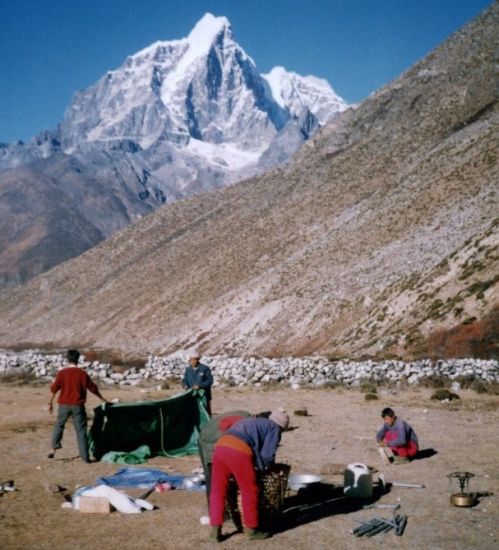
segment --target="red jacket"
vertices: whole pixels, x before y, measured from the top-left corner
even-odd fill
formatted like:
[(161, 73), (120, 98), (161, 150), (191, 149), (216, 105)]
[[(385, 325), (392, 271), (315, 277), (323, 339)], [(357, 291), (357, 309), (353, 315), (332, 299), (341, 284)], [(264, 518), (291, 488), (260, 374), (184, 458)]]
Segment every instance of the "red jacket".
[(67, 366), (58, 372), (54, 381), (50, 388), (51, 392), (55, 394), (60, 389), (60, 394), (57, 402), (62, 405), (75, 406), (85, 404), (87, 389), (97, 395), (98, 389), (95, 383), (93, 383), (88, 374), (80, 368), (75, 366)]

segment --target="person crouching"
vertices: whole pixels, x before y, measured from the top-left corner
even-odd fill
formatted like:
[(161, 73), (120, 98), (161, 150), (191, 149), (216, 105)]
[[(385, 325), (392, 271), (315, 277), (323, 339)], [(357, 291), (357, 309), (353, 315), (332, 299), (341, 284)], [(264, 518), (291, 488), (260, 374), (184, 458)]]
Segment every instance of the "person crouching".
[(384, 422), (383, 426), (379, 431), (376, 436), (379, 446), (388, 446), (395, 456), (394, 461), (395, 464), (402, 464), (410, 461), (409, 459), (415, 457), (418, 452), (418, 439), (414, 430), (408, 423), (397, 417), (393, 409), (386, 407), (381, 414)]
[(227, 491), (230, 477), (233, 476), (240, 490), (243, 510), (243, 523), (247, 530), (249, 538), (253, 540), (268, 538), (270, 533), (258, 530), (259, 521), (258, 512), (259, 491), (255, 468), (262, 471), (269, 469), (275, 463), (275, 456), (282, 432), (289, 426), (289, 416), (283, 410), (277, 410), (272, 412), (268, 418), (251, 418), (240, 420), (222, 435), (216, 443), (213, 458), (212, 475), (210, 497), (210, 523), (212, 527), (209, 537), (219, 543), (222, 539), (221, 529), (223, 524)]

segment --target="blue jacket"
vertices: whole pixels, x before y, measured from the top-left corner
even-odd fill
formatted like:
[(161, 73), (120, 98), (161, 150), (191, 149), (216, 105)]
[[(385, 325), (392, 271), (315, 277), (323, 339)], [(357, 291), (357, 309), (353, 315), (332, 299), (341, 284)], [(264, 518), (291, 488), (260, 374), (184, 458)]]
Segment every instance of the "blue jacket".
[(280, 426), (273, 421), (266, 418), (250, 418), (241, 420), (224, 433), (224, 435), (229, 434), (236, 436), (250, 446), (253, 451), (256, 467), (260, 470), (265, 470), (274, 463), (277, 449), (281, 436), (282, 430)]
[(183, 387), (189, 389), (196, 385), (198, 385), (201, 389), (205, 390), (206, 399), (211, 401), (211, 386), (213, 383), (213, 379), (211, 371), (209, 367), (200, 363), (195, 369), (190, 365), (186, 367), (182, 383)]

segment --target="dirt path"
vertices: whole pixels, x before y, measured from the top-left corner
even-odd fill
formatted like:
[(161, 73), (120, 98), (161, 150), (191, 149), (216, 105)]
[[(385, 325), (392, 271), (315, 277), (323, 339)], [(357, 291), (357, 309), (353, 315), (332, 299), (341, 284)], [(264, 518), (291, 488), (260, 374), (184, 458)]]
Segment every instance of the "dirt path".
[[(351, 462), (364, 462), (381, 470), (387, 480), (425, 484), (425, 489), (392, 488), (379, 502), (401, 504), (400, 512), (409, 515), (408, 525), (403, 537), (395, 537), (393, 532), (368, 539), (357, 539), (349, 532), (355, 525), (354, 519), (367, 520), (377, 515), (390, 518), (390, 510), (363, 510), (360, 503), (347, 506), (344, 501), (326, 502), (334, 491), (304, 508), (304, 497), (298, 502), (292, 493), (287, 503), (288, 528), (268, 540), (257, 543), (261, 548), (326, 549), (379, 548), (381, 543), (403, 549), (426, 548), (437, 549), (493, 549), (499, 546), (499, 480), (498, 397), (462, 392), (460, 401), (444, 404), (430, 400), (431, 389), (400, 390), (396, 395), (385, 390), (378, 401), (365, 401), (363, 394), (355, 390), (328, 389), (230, 389), (215, 391), (214, 413), (240, 408), (254, 412), (285, 406), (289, 412), (306, 407), (310, 416), (292, 416), (293, 430), (283, 435), (277, 460), (289, 463), (295, 473), (334, 472), (324, 477), (326, 483), (341, 486), (343, 477), (335, 473)], [(16, 386), (0, 384), (0, 439), (2, 446), (0, 482), (13, 478), (19, 491), (0, 496), (0, 549), (61, 549), (118, 548), (122, 550), (142, 548), (167, 548), (184, 549), (214, 547), (207, 539), (208, 528), (200, 524), (199, 518), (207, 513), (205, 494), (183, 491), (153, 493), (149, 499), (159, 509), (138, 515), (88, 515), (61, 508), (62, 496), (49, 494), (43, 485), (56, 483), (74, 491), (76, 485), (93, 484), (98, 477), (115, 472), (119, 466), (102, 463), (85, 465), (78, 458), (73, 428), (68, 426), (63, 442), (64, 448), (55, 460), (46, 459), (54, 417), (47, 413), (48, 386)], [(416, 429), (422, 448), (438, 451), (433, 456), (401, 466), (383, 467), (374, 443), (374, 434), (381, 424), (379, 413), (384, 406), (391, 406)], [(456, 508), (449, 505), (450, 488), (446, 475), (457, 470), (468, 470), (476, 475), (470, 486), (473, 491), (492, 491), (494, 496), (485, 497), (475, 508)], [(103, 388), (106, 397), (129, 401), (158, 398), (173, 395), (178, 389), (159, 392), (148, 390)], [(170, 472), (189, 473), (200, 464), (196, 457), (169, 459), (159, 457), (147, 462), (150, 467), (168, 468)], [(237, 534), (222, 543), (221, 548), (251, 547), (244, 534)], [(99, 403), (91, 395), (88, 410)], [(294, 504), (302, 508), (289, 509)]]

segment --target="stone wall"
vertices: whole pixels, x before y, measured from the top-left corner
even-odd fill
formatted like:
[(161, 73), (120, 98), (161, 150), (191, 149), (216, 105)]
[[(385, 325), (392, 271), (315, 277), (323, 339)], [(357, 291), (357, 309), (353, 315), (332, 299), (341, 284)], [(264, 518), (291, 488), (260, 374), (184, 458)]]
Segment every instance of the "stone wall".
[[(287, 384), (296, 387), (309, 384), (318, 386), (339, 384), (347, 386), (355, 386), (367, 381), (415, 385), (426, 378), (436, 377), (451, 380), (464, 377), (484, 382), (499, 382), (499, 363), (495, 360), (465, 359), (455, 359), (432, 361), (427, 359), (413, 362), (404, 362), (395, 360), (350, 362), (346, 361), (331, 361), (321, 357), (287, 358), (272, 359), (268, 358), (243, 358), (219, 356), (203, 357), (202, 362), (210, 366), (214, 375), (215, 385), (237, 385)], [(184, 358), (177, 356), (150, 356), (143, 369), (119, 367), (97, 361), (89, 362), (81, 359), (80, 366), (86, 369), (90, 376), (94, 379), (110, 385), (128, 385), (153, 384), (172, 379), (180, 380), (187, 363)], [(20, 353), (6, 352), (0, 353), (0, 378), (5, 375), (30, 376), (43, 380), (52, 380), (58, 369), (65, 365), (64, 355), (44, 354), (34, 351), (27, 351)]]

